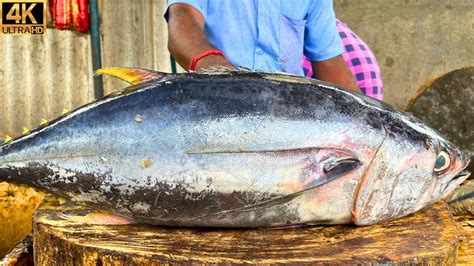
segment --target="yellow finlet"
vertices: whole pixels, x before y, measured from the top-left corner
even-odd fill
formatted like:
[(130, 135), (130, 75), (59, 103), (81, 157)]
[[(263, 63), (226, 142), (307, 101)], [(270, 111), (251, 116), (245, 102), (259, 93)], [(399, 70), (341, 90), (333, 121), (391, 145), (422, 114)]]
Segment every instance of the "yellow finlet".
[(141, 83), (162, 77), (167, 74), (159, 72), (150, 70), (135, 68), (129, 68), (111, 67), (109, 68), (102, 68), (97, 70), (95, 74), (103, 74), (112, 76), (123, 80), (133, 85)]
[(6, 135), (4, 139), (4, 142), (7, 143), (12, 141), (13, 139), (13, 138), (7, 135)]
[(47, 120), (43, 118), (42, 120), (41, 118), (40, 126), (42, 126), (48, 124), (48, 120)]
[(22, 134), (25, 135), (30, 133), (30, 130), (28, 128), (24, 127), (23, 128)]
[(60, 205), (62, 205), (68, 201), (67, 199), (62, 197), (59, 197), (57, 198)]
[(71, 112), (70, 111), (70, 110), (66, 108), (64, 108), (62, 114), (65, 115)]

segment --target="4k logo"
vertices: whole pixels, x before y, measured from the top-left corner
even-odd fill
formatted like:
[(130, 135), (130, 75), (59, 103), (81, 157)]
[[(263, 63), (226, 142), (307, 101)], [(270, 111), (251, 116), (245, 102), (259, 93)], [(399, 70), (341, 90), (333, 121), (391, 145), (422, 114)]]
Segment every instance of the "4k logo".
[(25, 0), (21, 1), (17, 0), (0, 0), (0, 8), (1, 14), (0, 21), (1, 33), (6, 34), (44, 34), (46, 27), (46, 21), (45, 17), (46, 7), (44, 0)]

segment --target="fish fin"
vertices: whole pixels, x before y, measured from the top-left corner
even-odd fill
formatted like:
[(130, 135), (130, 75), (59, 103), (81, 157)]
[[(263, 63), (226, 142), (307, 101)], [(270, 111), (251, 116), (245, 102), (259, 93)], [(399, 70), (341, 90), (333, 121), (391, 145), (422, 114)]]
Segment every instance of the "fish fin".
[(108, 68), (102, 68), (97, 70), (96, 73), (101, 75), (106, 74), (123, 80), (133, 85), (145, 82), (151, 80), (160, 78), (166, 75), (166, 73), (143, 69), (137, 68), (129, 68), (112, 67)]
[(42, 126), (48, 124), (48, 120), (47, 120), (43, 118), (42, 120), (41, 118), (40, 126)]
[(255, 210), (270, 208), (275, 206), (282, 205), (289, 202), (308, 191), (312, 190), (325, 184), (329, 182), (329, 181), (318, 184), (317, 186), (309, 188), (290, 194), (278, 197), (262, 202), (242, 207), (206, 214), (192, 218), (196, 220), (201, 218), (216, 216), (233, 214), (242, 212), (246, 212), (257, 211)]
[(60, 218), (74, 224), (79, 224), (102, 225), (121, 225), (136, 224), (137, 222), (127, 217), (115, 214), (103, 212), (91, 212), (84, 215), (75, 215), (66, 213), (56, 212), (56, 215)]
[(297, 192), (283, 196), (249, 206), (238, 208), (242, 211), (246, 211), (258, 209), (271, 207), (276, 205), (280, 205), (288, 202), (308, 191), (315, 189), (335, 180), (342, 176), (355, 170), (361, 165), (360, 161), (359, 161), (354, 158), (344, 158), (339, 160), (331, 165), (331, 169), (327, 170), (325, 168), (326, 176), (320, 180), (311, 184), (311, 186)]
[(71, 112), (70, 111), (70, 110), (66, 108), (64, 108), (62, 114), (65, 115)]
[(61, 206), (62, 205), (68, 202), (68, 200), (67, 199), (62, 197), (58, 197), (57, 200), (58, 198), (58, 202)]
[(305, 192), (307, 191), (323, 185), (324, 184), (320, 184), (320, 185), (297, 192), (287, 195), (275, 198), (270, 200), (255, 204), (243, 207), (225, 211), (219, 213), (221, 213), (239, 211), (253, 211), (253, 210), (269, 208), (277, 205), (281, 205), (286, 203), (301, 195)]
[(30, 133), (30, 130), (28, 128), (24, 127), (23, 128), (22, 134), (25, 135)]
[(4, 139), (4, 143), (7, 143), (12, 141), (14, 139), (10, 136), (6, 135)]
[[(212, 213), (201, 215), (193, 219), (200, 219), (206, 217), (230, 214), (234, 214), (240, 212), (249, 212), (285, 204), (306, 193), (329, 183), (358, 169), (363, 163), (353, 157), (340, 157), (322, 163), (323, 174), (312, 182), (310, 182), (299, 191), (285, 195), (283, 194), (267, 200), (244, 206)], [(277, 169), (276, 174), (278, 173), (278, 165), (271, 168)], [(262, 159), (256, 159), (256, 161), (262, 162)], [(238, 158), (235, 158), (238, 162)]]
[(221, 66), (211, 66), (200, 70), (199, 73), (206, 74), (226, 74), (230, 73), (235, 72), (237, 71), (235, 69), (231, 69), (227, 67)]

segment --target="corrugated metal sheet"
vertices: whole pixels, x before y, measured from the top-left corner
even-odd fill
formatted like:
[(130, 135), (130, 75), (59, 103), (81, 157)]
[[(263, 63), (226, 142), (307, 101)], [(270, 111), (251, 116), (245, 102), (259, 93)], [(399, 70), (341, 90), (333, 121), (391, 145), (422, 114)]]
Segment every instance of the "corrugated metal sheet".
[(88, 35), (80, 34), (73, 32), (48, 29), (45, 36), (18, 36), (0, 35), (0, 46), (2, 50), (0, 54), (0, 102), (1, 106), (0, 121), (0, 131), (15, 133), (21, 132), (23, 126), (31, 128), (36, 127), (42, 118), (51, 119), (61, 114), (63, 108), (75, 108), (87, 102), (93, 96), (91, 74), (91, 67)]
[[(130, 0), (122, 0), (120, 1), (104, 1), (100, 2), (100, 9), (102, 21), (101, 30), (103, 33), (102, 43), (103, 61), (103, 65), (107, 67), (114, 66), (138, 67), (168, 72), (172, 71), (169, 59), (169, 53), (167, 49), (167, 25), (162, 15), (166, 6), (166, 0), (157, 1), (151, 0), (142, 1)], [(104, 77), (105, 92), (109, 93), (114, 90), (126, 86), (126, 83), (117, 80), (113, 78)]]
[[(0, 56), (0, 132), (20, 133), (23, 126), (34, 128), (42, 118), (51, 119), (61, 114), (63, 108), (73, 109), (80, 106), (93, 98), (92, 68), (89, 35), (70, 31), (63, 31), (47, 29), (45, 36), (12, 36), (0, 35), (0, 46), (2, 50)], [(167, 46), (167, 27), (162, 15), (166, 6), (166, 0), (144, 0), (140, 1), (132, 0), (123, 0), (119, 1), (100, 1), (100, 7), (102, 42), (102, 59), (104, 67), (121, 66), (148, 68), (167, 72), (171, 71)], [(127, 86), (127, 84), (112, 78), (104, 77), (105, 93)]]

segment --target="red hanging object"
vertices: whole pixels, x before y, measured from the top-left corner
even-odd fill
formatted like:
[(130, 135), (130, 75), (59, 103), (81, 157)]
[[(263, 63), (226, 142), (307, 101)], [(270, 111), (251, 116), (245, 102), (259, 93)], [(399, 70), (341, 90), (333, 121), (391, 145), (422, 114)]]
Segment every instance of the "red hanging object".
[(82, 32), (87, 32), (89, 29), (89, 9), (88, 11), (89, 1), (87, 0), (49, 0), (50, 11), (52, 19), (54, 23), (55, 28), (63, 30), (69, 29), (73, 29)]
[(70, 0), (50, 0), (49, 3), (52, 16), (54, 24), (55, 27), (62, 30), (71, 28), (71, 4)]
[(48, 7), (50, 12), (50, 16), (53, 22), (54, 25), (55, 11), (55, 4), (56, 0), (49, 0)]
[(87, 32), (89, 29), (89, 1), (87, 0), (71, 0), (72, 2), (72, 16), (73, 26), (75, 30), (82, 32)]

